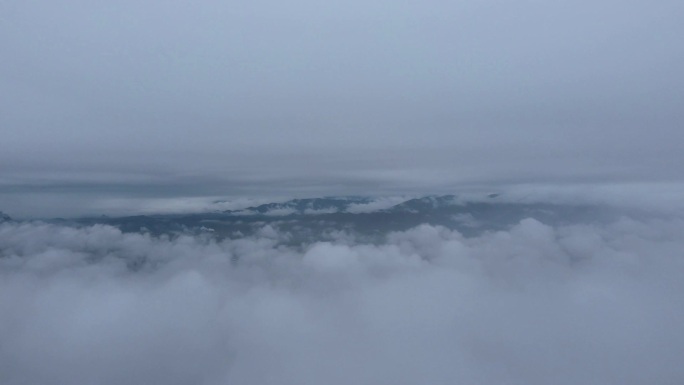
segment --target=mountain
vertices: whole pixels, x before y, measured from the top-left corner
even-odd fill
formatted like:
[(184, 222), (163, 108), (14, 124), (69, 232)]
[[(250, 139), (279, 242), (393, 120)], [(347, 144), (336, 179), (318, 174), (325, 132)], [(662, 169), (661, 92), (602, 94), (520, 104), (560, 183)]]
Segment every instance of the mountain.
[(3, 222), (10, 221), (13, 219), (10, 216), (1, 211), (0, 212), (0, 223)]
[(124, 217), (97, 217), (76, 219), (71, 222), (76, 226), (106, 224), (116, 227), (125, 232), (140, 232), (158, 235), (202, 234), (220, 239), (225, 238), (239, 238), (258, 233), (267, 225), (288, 235), (290, 243), (297, 244), (307, 239), (325, 240), (336, 232), (343, 231), (362, 237), (369, 241), (382, 241), (383, 237), (392, 231), (403, 231), (422, 224), (438, 225), (461, 232), (465, 236), (474, 236), (487, 231), (504, 230), (526, 218), (533, 218), (548, 224), (589, 223), (613, 220), (622, 213), (604, 206), (507, 202), (489, 194), (476, 201), (466, 201), (454, 195), (428, 196), (407, 200), (388, 208), (361, 212), (348, 209), (354, 205), (373, 205), (374, 198), (352, 197), (332, 197), (290, 200), (285, 202), (273, 203), (224, 212), (168, 215), (143, 215)]
[(240, 210), (229, 210), (224, 212), (236, 215), (271, 215), (275, 216), (296, 215), (319, 214), (327, 214), (343, 212), (353, 204), (358, 204), (369, 203), (373, 199), (358, 197), (326, 197), (322, 198), (296, 199), (280, 203), (270, 203), (261, 205), (254, 207), (250, 207)]
[(387, 210), (390, 212), (411, 212), (416, 213), (429, 211), (455, 205), (459, 202), (456, 201), (457, 197), (454, 195), (446, 195), (442, 196), (429, 196), (411, 199), (396, 205)]

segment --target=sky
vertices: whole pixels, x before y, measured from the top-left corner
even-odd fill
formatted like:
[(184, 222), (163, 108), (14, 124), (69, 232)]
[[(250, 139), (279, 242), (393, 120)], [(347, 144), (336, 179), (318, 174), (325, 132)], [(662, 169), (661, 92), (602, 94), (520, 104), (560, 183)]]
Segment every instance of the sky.
[(680, 1), (413, 1), (204, 1), (41, 1), (2, 0), (0, 10), (0, 210), (19, 217), (118, 212), (141, 201), (226, 197), (309, 196), (369, 193), (381, 195), (450, 191), (467, 186), (495, 186), (525, 184), (681, 184), (684, 180), (684, 129), (684, 44), (684, 4)]

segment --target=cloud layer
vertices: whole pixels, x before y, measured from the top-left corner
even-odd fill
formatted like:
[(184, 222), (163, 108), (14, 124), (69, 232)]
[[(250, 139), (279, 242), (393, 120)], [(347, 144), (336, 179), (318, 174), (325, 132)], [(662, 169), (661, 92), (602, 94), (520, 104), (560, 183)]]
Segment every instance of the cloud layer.
[(529, 218), (508, 230), (468, 239), (451, 230), (426, 225), (391, 235), (381, 244), (363, 244), (341, 233), (334, 242), (314, 242), (296, 248), (280, 245), (287, 235), (266, 227), (255, 237), (217, 242), (208, 237), (154, 238), (144, 234), (123, 234), (113, 227), (97, 226), (78, 229), (38, 223), (4, 223), (0, 227), (0, 380), (4, 384), (90, 383), (239, 384), (503, 384), (676, 384), (684, 378), (679, 359), (684, 353), (684, 258), (684, 222), (680, 220), (637, 221), (625, 218), (611, 224), (551, 227)]

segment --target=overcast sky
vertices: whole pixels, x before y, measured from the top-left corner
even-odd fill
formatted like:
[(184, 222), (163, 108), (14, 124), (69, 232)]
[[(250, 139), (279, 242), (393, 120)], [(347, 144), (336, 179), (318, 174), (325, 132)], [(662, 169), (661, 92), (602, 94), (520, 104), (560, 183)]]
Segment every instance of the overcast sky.
[(552, 182), (679, 183), (684, 180), (684, 43), (684, 2), (667, 0), (480, 1), (203, 1), (26, 1), (2, 0), (0, 12), (0, 210), (27, 216), (59, 203), (64, 213), (98, 199), (218, 196), (429, 192), (461, 185)]

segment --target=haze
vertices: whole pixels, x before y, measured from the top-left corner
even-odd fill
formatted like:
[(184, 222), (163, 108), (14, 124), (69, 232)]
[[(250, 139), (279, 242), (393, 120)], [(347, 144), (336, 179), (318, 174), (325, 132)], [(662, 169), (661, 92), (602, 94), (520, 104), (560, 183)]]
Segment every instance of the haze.
[(16, 216), (116, 211), (134, 199), (163, 199), (261, 195), (304, 196), (328, 194), (429, 192), (476, 184), (560, 183), (678, 183), (682, 182), (684, 69), (684, 5), (678, 1), (521, 1), (321, 2), (305, 1), (195, 2), (11, 1), (0, 2), (0, 208)]

